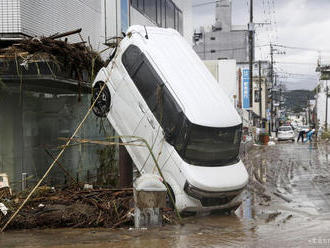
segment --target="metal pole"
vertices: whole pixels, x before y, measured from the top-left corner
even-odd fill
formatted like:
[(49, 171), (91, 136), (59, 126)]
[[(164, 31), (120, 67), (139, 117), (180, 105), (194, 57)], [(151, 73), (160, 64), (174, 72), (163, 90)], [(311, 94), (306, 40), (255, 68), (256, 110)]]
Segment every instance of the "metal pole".
[(328, 81), (326, 81), (326, 85), (327, 83), (326, 88), (326, 106), (325, 121), (325, 130), (327, 133), (328, 127)]
[(271, 43), (270, 46), (271, 62), (271, 101), (270, 118), (270, 135), (273, 128), (273, 89), (274, 85), (273, 66), (274, 61), (273, 60), (273, 47)]
[(260, 128), (262, 125), (262, 88), (261, 83), (262, 85), (261, 72), (261, 62), (259, 59), (259, 108), (260, 124)]
[(249, 71), (250, 97), (249, 95), (250, 101), (250, 105), (251, 109), (253, 105), (252, 100), (253, 102), (253, 68), (254, 50), (253, 37), (254, 33), (253, 18), (253, 0), (250, 0), (250, 13), (249, 32)]

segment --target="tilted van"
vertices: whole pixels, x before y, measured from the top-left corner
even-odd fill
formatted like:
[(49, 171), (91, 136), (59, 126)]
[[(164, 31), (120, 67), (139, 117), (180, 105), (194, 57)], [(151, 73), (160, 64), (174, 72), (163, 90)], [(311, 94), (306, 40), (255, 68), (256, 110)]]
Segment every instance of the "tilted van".
[[(102, 93), (94, 109), (95, 113), (100, 116), (106, 116), (119, 135), (132, 135), (144, 138), (153, 149), (153, 153), (156, 157), (166, 181), (174, 194), (177, 208), (181, 211), (195, 211), (219, 209), (236, 209), (240, 203), (240, 194), (247, 184), (248, 180), (248, 174), (244, 165), (239, 157), (239, 151), (241, 138), (242, 122), (240, 117), (221, 87), (216, 81), (191, 47), (178, 32), (172, 29), (165, 29), (153, 27), (131, 26), (127, 32), (126, 36), (120, 43), (107, 67), (100, 70), (93, 84), (94, 89), (93, 100), (97, 96), (103, 84), (107, 87)], [(158, 173), (154, 162), (146, 148), (137, 146), (126, 146), (128, 151), (140, 173)], [(131, 140), (123, 138), (123, 142)]]

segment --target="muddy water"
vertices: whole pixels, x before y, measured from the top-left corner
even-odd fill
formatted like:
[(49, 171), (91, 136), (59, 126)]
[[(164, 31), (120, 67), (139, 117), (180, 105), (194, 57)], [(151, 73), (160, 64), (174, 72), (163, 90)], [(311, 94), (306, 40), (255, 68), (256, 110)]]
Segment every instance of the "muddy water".
[[(119, 230), (97, 229), (76, 229), (9, 231), (0, 236), (0, 247), (91, 247), (95, 248), (104, 247), (242, 247), (330, 247), (330, 168), (328, 154), (328, 147), (311, 144), (281, 143), (275, 146), (264, 148), (258, 148), (250, 154), (246, 163), (252, 179), (258, 187), (264, 190), (262, 194), (250, 186), (249, 191), (244, 192), (244, 202), (234, 215), (224, 216), (198, 216), (186, 218), (183, 225), (170, 225), (160, 228), (147, 230), (141, 229)], [(266, 194), (269, 198), (261, 197)], [(281, 197), (276, 196), (274, 192), (280, 195)]]

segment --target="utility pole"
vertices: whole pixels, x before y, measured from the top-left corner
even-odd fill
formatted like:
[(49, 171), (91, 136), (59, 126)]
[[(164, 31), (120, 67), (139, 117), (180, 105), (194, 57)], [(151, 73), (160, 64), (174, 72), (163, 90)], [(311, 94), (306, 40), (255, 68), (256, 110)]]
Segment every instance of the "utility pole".
[(262, 87), (261, 83), (262, 85), (261, 72), (261, 62), (259, 59), (259, 107), (260, 123), (260, 128), (262, 125)]
[(254, 33), (253, 12), (253, 0), (250, 0), (250, 21), (248, 26), (249, 34), (249, 71), (250, 97), (250, 105), (251, 109), (253, 105), (252, 99), (253, 101), (253, 72), (254, 46), (253, 41), (255, 40), (253, 39)]
[(328, 92), (329, 89), (328, 88), (328, 83), (326, 80), (326, 93), (325, 91), (326, 95), (326, 107), (325, 122), (325, 130), (327, 133), (328, 129), (328, 95), (329, 97)]
[(271, 76), (271, 101), (270, 118), (269, 129), (269, 133), (271, 136), (271, 132), (273, 129), (273, 92), (274, 82), (274, 78), (273, 73), (274, 75), (273, 68), (273, 62), (274, 64), (273, 57), (273, 48), (272, 44), (270, 44), (270, 48), (271, 62), (271, 66), (270, 70)]

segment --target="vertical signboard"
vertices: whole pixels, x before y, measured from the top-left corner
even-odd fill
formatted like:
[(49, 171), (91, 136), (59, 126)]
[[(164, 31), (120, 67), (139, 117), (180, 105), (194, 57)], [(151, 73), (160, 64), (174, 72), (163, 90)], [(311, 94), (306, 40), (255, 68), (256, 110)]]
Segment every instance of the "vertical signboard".
[(243, 101), (243, 108), (246, 109), (250, 108), (250, 91), (249, 86), (250, 88), (249, 81), (249, 69), (243, 69), (243, 75), (242, 80), (243, 88), (242, 86), (243, 95), (242, 93)]

